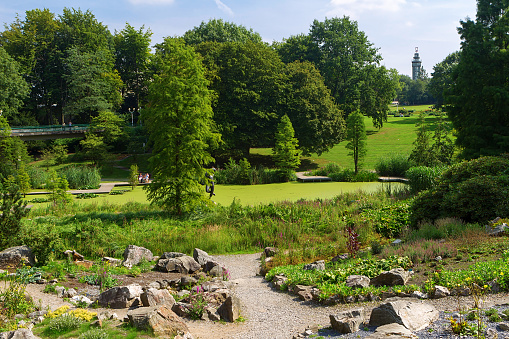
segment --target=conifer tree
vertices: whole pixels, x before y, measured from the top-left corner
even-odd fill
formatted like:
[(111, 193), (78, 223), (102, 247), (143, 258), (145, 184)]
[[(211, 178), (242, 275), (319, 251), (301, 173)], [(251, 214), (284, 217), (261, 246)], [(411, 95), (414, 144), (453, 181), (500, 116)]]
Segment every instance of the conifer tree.
[(354, 162), (355, 174), (357, 174), (359, 169), (362, 167), (362, 162), (367, 152), (366, 146), (366, 142), (367, 138), (364, 121), (364, 117), (359, 111), (355, 111), (355, 112), (349, 115), (347, 119), (347, 138), (348, 142), (345, 147), (351, 151), (348, 155), (353, 157)]
[(288, 116), (284, 115), (281, 119), (275, 137), (275, 146), (273, 150), (273, 157), (276, 165), (285, 179), (288, 180), (291, 174), (300, 164), (300, 158), (301, 152), (298, 148), (298, 141), (295, 137), (295, 132), (291, 122)]

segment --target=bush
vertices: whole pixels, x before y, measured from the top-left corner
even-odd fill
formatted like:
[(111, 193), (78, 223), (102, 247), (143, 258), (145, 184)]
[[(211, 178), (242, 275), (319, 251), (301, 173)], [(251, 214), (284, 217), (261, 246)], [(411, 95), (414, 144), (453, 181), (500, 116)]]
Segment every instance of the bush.
[(407, 155), (393, 153), (388, 155), (381, 158), (375, 166), (376, 172), (381, 176), (390, 176), (401, 177), (405, 176), (405, 172), (410, 168), (410, 163)]
[(80, 166), (82, 167), (74, 166), (68, 166), (59, 170), (59, 176), (64, 176), (67, 180), (69, 184), (69, 188), (74, 189), (84, 189), (97, 188), (100, 186), (101, 178), (98, 168), (96, 167)]
[(252, 168), (248, 160), (244, 159), (240, 160), (238, 164), (230, 158), (229, 162), (225, 164), (225, 169), (219, 169), (215, 172), (214, 177), (215, 183), (220, 184), (242, 185), (265, 184), (284, 182), (289, 180), (294, 182), (296, 178), (294, 174), (289, 177), (283, 173), (276, 169), (269, 169), (262, 166), (256, 168)]
[(51, 319), (48, 325), (47, 330), (48, 333), (57, 334), (62, 334), (76, 329), (80, 327), (83, 321), (73, 315), (68, 314), (64, 314), (60, 316), (52, 319)]
[(433, 167), (419, 166), (417, 167), (413, 167), (408, 170), (405, 175), (410, 181), (409, 183), (412, 192), (417, 193), (424, 190), (430, 189), (436, 186), (441, 175), (446, 169), (446, 167)]
[(409, 225), (409, 206), (405, 203), (400, 203), (373, 209), (367, 209), (361, 212), (362, 218), (366, 218), (369, 223), (375, 225), (376, 232), (387, 238), (398, 236), (403, 229)]
[(485, 222), (497, 216), (509, 215), (509, 202), (507, 198), (509, 191), (509, 156), (485, 157), (454, 165), (447, 169), (438, 180), (438, 184), (431, 190), (422, 192), (412, 201), (411, 214), (412, 225), (415, 226), (424, 219), (432, 221), (440, 217), (456, 217), (468, 222)]
[(81, 334), (78, 338), (79, 339), (105, 339), (109, 338), (109, 336), (107, 332), (101, 329), (92, 329), (88, 331)]
[(318, 169), (311, 172), (311, 175), (316, 176), (326, 176), (330, 177), (332, 181), (341, 182), (372, 182), (378, 180), (378, 175), (372, 172), (363, 170), (358, 171), (357, 176), (353, 170), (343, 168), (335, 163), (327, 163), (326, 165)]

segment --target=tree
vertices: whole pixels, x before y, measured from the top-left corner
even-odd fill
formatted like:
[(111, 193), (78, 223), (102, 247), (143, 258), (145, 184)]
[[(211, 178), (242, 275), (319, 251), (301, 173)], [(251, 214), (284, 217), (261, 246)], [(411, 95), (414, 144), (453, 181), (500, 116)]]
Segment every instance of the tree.
[(291, 122), (288, 116), (284, 115), (278, 125), (277, 132), (275, 136), (275, 145), (273, 149), (273, 156), (276, 166), (287, 180), (289, 179), (291, 174), (300, 164), (300, 158), (301, 152), (298, 148), (298, 140), (294, 137), (295, 133)]
[(211, 94), (207, 87), (207, 82), (204, 75), (205, 70), (192, 48), (186, 46), (182, 40), (170, 38), (166, 38), (163, 43), (156, 46), (156, 52), (153, 63), (157, 71), (152, 82), (149, 87), (149, 107), (141, 113), (144, 124), (150, 132), (150, 140), (153, 146), (153, 154), (150, 160), (153, 182), (146, 186), (149, 200), (163, 206), (174, 213), (180, 214), (191, 209), (198, 204), (206, 201), (203, 188), (200, 183), (205, 174), (203, 166), (213, 161), (208, 151), (208, 143), (214, 141), (218, 136), (213, 133), (212, 111), (210, 98)]
[(198, 52), (204, 56), (208, 65), (216, 70), (210, 89), (214, 91), (217, 96), (213, 103), (214, 119), (222, 136), (226, 150), (230, 152), (238, 152), (242, 155), (248, 156), (250, 147), (272, 147), (276, 129), (284, 85), (284, 77), (282, 73), (284, 66), (276, 52), (266, 45), (249, 41), (245, 43), (228, 42), (221, 44), (204, 44), (197, 47)]
[(445, 120), (443, 113), (439, 113), (438, 121), (435, 125), (435, 129), (433, 135), (433, 144), (431, 147), (431, 152), (433, 156), (435, 164), (440, 165), (451, 165), (453, 158), (455, 147), (453, 142), (449, 136), (449, 131), (447, 122)]
[(468, 159), (476, 158), (483, 155), (495, 155), (509, 152), (509, 116), (506, 111), (509, 106), (509, 55), (506, 50), (509, 43), (509, 37), (506, 33), (509, 29), (509, 14), (507, 10), (508, 5), (507, 1), (478, 0), (476, 20), (461, 21), (461, 26), (458, 30), (462, 39), (459, 62), (452, 72), (452, 85), (446, 93), (445, 104), (448, 105), (447, 111), (457, 135), (456, 143), (462, 147), (462, 157)]
[(364, 121), (364, 117), (358, 110), (349, 115), (346, 122), (347, 124), (347, 138), (348, 142), (345, 147), (351, 151), (348, 155), (353, 157), (354, 163), (355, 174), (357, 174), (359, 169), (362, 167), (362, 163), (363, 159), (367, 152), (366, 146), (366, 142), (367, 138)]
[(135, 189), (139, 182), (139, 170), (137, 164), (133, 164), (130, 166), (129, 179), (129, 183), (131, 186), (133, 191)]
[(64, 205), (72, 201), (72, 195), (66, 192), (69, 190), (69, 185), (67, 179), (64, 177), (60, 177), (54, 169), (49, 172), (48, 180), (46, 184), (46, 189), (48, 189), (50, 193), (50, 197), (52, 202), (53, 202), (53, 206)]
[(218, 19), (212, 19), (207, 22), (202, 21), (201, 25), (185, 32), (183, 38), (187, 45), (197, 45), (204, 42), (214, 42), (223, 43), (228, 42), (247, 43), (248, 41), (256, 43), (262, 43), (262, 37), (251, 29), (247, 29), (246, 27)]
[(28, 85), (19, 72), (19, 67), (16, 61), (8, 55), (4, 48), (0, 47), (0, 114), (11, 121), (16, 121), (18, 109), (22, 107), (23, 101), (27, 96), (29, 92)]
[(128, 100), (127, 107), (137, 110), (140, 108), (140, 100), (145, 100), (147, 93), (147, 82), (150, 77), (149, 67), (150, 47), (152, 32), (148, 29), (144, 31), (144, 25), (138, 30), (126, 23), (125, 28), (114, 35), (115, 47), (115, 67), (118, 72), (123, 83), (122, 92), (122, 96)]
[(449, 91), (452, 85), (452, 74), (460, 59), (460, 54), (458, 51), (448, 55), (442, 62), (436, 64), (433, 68), (434, 72), (432, 73), (432, 77), (429, 82), (427, 86), (427, 90), (434, 98), (436, 102), (436, 108), (441, 108), (444, 104), (444, 92)]
[(18, 236), (20, 232), (22, 218), (26, 216), (29, 211), (26, 207), (26, 201), (22, 200), (20, 191), (18, 185), (16, 185), (14, 177), (10, 176), (4, 183), (0, 183), (0, 194), (1, 198), (0, 209), (0, 249), (4, 249), (10, 246), (16, 245), (19, 238)]
[(413, 143), (414, 147), (409, 157), (409, 161), (410, 160), (417, 166), (432, 166), (434, 161), (433, 160), (434, 157), (432, 152), (431, 139), (430, 133), (427, 125), (425, 122), (424, 114), (421, 112), (419, 116), (419, 120), (416, 124), (417, 130), (417, 135), (416, 139)]
[(294, 62), (286, 65), (285, 70), (285, 91), (282, 99), (284, 102), (281, 111), (286, 113), (292, 122), (295, 129), (295, 135), (299, 141), (300, 148), (305, 156), (314, 153), (321, 154), (329, 150), (344, 139), (344, 121), (342, 112), (338, 108), (330, 94), (330, 90), (325, 86), (323, 78), (319, 72), (311, 62)]

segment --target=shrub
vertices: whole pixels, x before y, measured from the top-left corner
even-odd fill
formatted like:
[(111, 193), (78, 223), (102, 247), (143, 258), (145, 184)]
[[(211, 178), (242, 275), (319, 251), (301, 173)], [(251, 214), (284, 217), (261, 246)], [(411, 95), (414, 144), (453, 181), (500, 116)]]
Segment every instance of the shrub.
[(373, 209), (367, 209), (361, 212), (362, 217), (366, 218), (369, 223), (375, 225), (375, 231), (385, 237), (391, 237), (398, 236), (403, 229), (409, 226), (409, 205), (405, 203), (400, 203)]
[(341, 182), (372, 182), (378, 180), (378, 175), (372, 172), (364, 170), (359, 170), (357, 174), (355, 174), (355, 170), (347, 169), (341, 167), (335, 163), (328, 163), (323, 167), (318, 169), (311, 172), (311, 175), (316, 176), (326, 176), (330, 177), (332, 181)]
[(65, 177), (69, 184), (69, 188), (74, 189), (83, 189), (98, 188), (100, 185), (101, 177), (99, 171), (97, 167), (81, 166), (68, 166), (59, 170), (59, 176)]
[(424, 190), (430, 189), (436, 186), (441, 175), (445, 171), (446, 167), (434, 167), (419, 166), (410, 168), (406, 171), (405, 175), (410, 181), (410, 188), (413, 193), (417, 193)]
[(104, 330), (100, 329), (92, 329), (88, 331), (81, 334), (78, 338), (79, 339), (105, 339), (109, 338), (109, 337), (108, 333)]
[(410, 163), (407, 155), (394, 153), (388, 155), (381, 158), (375, 166), (376, 172), (381, 176), (390, 176), (401, 177), (405, 176), (405, 172), (410, 168)]
[(68, 314), (64, 314), (60, 316), (50, 320), (47, 329), (47, 333), (58, 334), (62, 334), (76, 329), (80, 327), (83, 321), (79, 318), (75, 317), (74, 315)]
[(269, 169), (262, 166), (253, 169), (247, 159), (240, 160), (238, 165), (234, 160), (230, 158), (229, 162), (225, 164), (225, 168), (217, 170), (214, 175), (214, 179), (217, 184), (245, 185), (260, 184), (266, 184), (284, 182), (289, 180), (293, 181), (297, 180), (294, 174), (290, 174), (290, 176), (284, 174), (282, 175), (280, 171), (276, 169)]
[(316, 170), (312, 171), (312, 175), (317, 176), (329, 176), (334, 173), (338, 173), (343, 171), (343, 168), (337, 164), (332, 162), (329, 162), (322, 167)]

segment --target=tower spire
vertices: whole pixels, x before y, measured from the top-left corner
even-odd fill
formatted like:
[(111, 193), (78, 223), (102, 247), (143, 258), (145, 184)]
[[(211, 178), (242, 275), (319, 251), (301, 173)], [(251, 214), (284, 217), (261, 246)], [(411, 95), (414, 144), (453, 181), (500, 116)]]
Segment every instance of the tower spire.
[(414, 80), (418, 79), (420, 75), (422, 62), (419, 56), (419, 52), (418, 47), (415, 47), (415, 52), (414, 57), (412, 61), (412, 79)]

